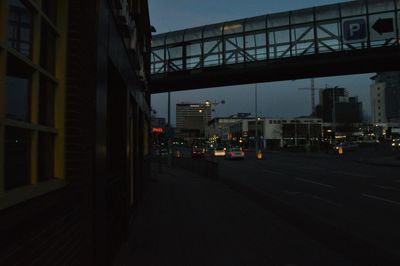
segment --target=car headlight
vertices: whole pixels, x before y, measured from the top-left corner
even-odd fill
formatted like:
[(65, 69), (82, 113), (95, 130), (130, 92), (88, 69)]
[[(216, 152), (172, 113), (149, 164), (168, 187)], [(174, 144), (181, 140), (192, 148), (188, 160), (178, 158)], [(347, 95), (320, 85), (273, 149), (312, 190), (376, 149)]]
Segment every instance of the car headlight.
[(395, 146), (395, 143), (392, 143), (392, 146)]

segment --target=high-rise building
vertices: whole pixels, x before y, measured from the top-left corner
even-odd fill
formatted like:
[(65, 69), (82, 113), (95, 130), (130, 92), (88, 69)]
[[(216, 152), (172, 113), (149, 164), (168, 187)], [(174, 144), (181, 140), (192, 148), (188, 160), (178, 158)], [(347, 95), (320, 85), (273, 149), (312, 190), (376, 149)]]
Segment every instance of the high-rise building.
[(339, 88), (329, 88), (325, 89), (320, 92), (320, 104), (317, 108), (317, 116), (323, 119), (325, 123), (329, 122), (342, 123), (358, 123), (362, 122), (362, 103), (358, 101), (358, 97), (349, 97), (348, 91), (344, 88)]
[(178, 103), (176, 106), (176, 125), (177, 133), (182, 137), (205, 137), (205, 130), (209, 121), (211, 120), (211, 105), (200, 103)]
[(382, 72), (384, 73), (379, 73), (375, 76), (371, 78), (374, 82), (370, 87), (371, 99), (371, 103), (372, 123), (376, 124), (383, 123), (392, 122), (396, 122), (400, 121), (400, 72)]

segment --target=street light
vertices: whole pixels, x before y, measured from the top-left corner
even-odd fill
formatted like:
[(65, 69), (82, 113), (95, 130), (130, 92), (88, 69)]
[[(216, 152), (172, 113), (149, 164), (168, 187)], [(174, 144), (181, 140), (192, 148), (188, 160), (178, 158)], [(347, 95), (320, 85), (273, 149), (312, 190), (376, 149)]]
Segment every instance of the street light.
[[(205, 100), (204, 104), (208, 107), (212, 106), (211, 107), (211, 112), (214, 112), (215, 113), (215, 117), (217, 116), (216, 111), (216, 109), (215, 109), (217, 105), (221, 104), (225, 104), (227, 102), (224, 99), (219, 101), (218, 101), (214, 99), (214, 101), (213, 102), (209, 100)], [(214, 106), (215, 108), (212, 107)], [(220, 136), (220, 132), (219, 132), (219, 133)], [(218, 130), (219, 131), (221, 131), (219, 130)]]
[(332, 141), (335, 141), (336, 131), (336, 90), (338, 87), (339, 86), (335, 86), (333, 89), (333, 94), (332, 101), (333, 99), (332, 116), (332, 128), (333, 136)]
[[(215, 106), (215, 107), (220, 104), (224, 104), (227, 102), (224, 100), (218, 101), (214, 100), (214, 102), (210, 101), (211, 100), (206, 100), (204, 103), (207, 107), (212, 106), (210, 107)], [(213, 108), (212, 111), (216, 112), (215, 108), (214, 110)]]

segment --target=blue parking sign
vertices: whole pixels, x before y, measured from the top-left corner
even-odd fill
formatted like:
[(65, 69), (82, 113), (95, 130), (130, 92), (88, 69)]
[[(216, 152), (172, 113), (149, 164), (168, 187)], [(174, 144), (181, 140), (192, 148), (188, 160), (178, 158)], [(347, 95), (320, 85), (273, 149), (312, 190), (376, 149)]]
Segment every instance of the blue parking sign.
[(361, 41), (366, 39), (367, 35), (367, 24), (365, 18), (359, 18), (357, 19), (352, 19), (343, 21), (343, 32), (344, 40), (347, 41)]

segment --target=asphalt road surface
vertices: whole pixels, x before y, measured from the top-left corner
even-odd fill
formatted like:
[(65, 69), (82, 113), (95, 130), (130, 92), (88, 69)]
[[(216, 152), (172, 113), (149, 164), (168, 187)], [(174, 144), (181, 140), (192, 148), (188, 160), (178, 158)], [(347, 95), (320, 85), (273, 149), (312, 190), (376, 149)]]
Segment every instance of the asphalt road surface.
[[(400, 167), (391, 167), (370, 165), (346, 159), (326, 156), (316, 157), (307, 157), (302, 155), (279, 152), (267, 154), (265, 160), (256, 160), (255, 155), (251, 153), (244, 161), (227, 161), (222, 158), (216, 159), (220, 164), (219, 168), (221, 179), (238, 185), (257, 194), (264, 195), (277, 200), (326, 224), (332, 225), (361, 240), (397, 257), (400, 253)], [(295, 218), (291, 223), (296, 223)]]

